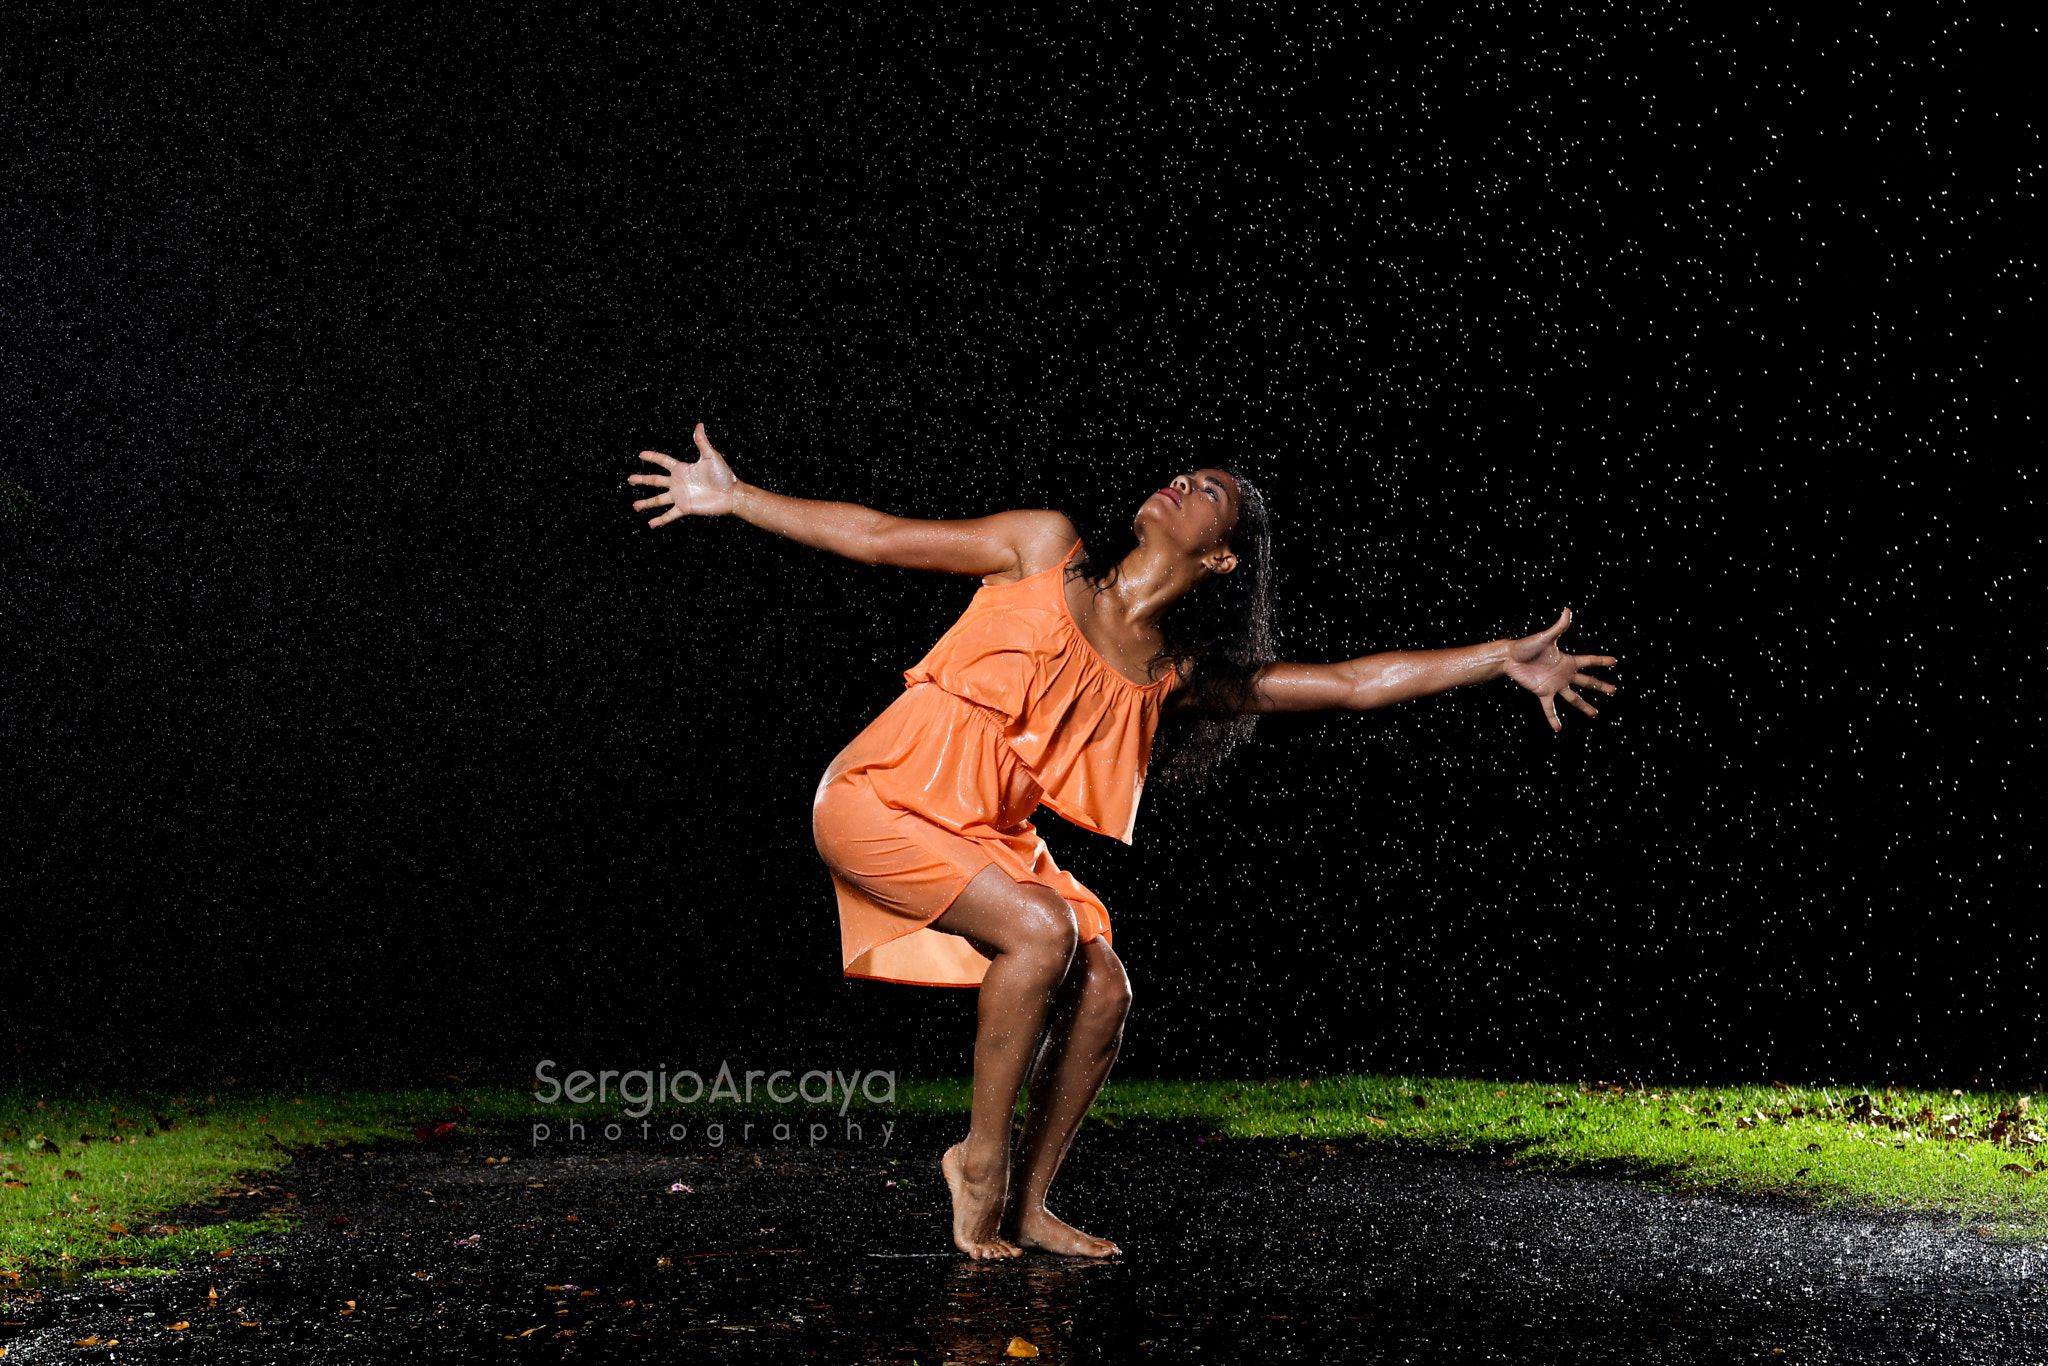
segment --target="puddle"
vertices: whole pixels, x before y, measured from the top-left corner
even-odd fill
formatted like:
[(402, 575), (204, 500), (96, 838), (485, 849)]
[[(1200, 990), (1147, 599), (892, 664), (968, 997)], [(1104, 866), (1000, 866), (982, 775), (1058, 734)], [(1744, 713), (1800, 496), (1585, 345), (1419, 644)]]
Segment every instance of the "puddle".
[(2039, 1283), (2048, 1248), (1991, 1244), (1930, 1219), (1817, 1216), (1787, 1204), (1673, 1197), (1603, 1181), (1517, 1173), (1474, 1159), (1192, 1140), (1165, 1131), (1086, 1136), (1055, 1191), (1057, 1212), (1119, 1241), (1128, 1255), (1106, 1263), (1039, 1257), (976, 1264), (951, 1252), (938, 1154), (955, 1133), (909, 1125), (889, 1149), (729, 1147), (722, 1151), (618, 1142), (524, 1150), (512, 1141), (432, 1143), (385, 1153), (304, 1157), (289, 1173), (307, 1224), (168, 1279), (108, 1284), (56, 1274), (11, 1301), (9, 1343), (25, 1361), (94, 1337), (113, 1360), (281, 1361), (610, 1359), (938, 1363), (999, 1362), (1015, 1338), (1036, 1347), (1039, 1361), (1730, 1361), (1982, 1362), (2048, 1359), (2048, 1298)]

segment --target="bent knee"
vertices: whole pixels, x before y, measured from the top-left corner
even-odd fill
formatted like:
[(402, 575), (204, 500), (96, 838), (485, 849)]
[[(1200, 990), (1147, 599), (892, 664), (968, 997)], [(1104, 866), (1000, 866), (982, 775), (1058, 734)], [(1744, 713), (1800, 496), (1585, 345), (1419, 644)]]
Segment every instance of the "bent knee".
[(1051, 894), (1031, 898), (1033, 912), (1021, 918), (1017, 928), (1020, 948), (1033, 953), (1055, 958), (1064, 965), (1072, 960), (1080, 942), (1079, 927), (1072, 909), (1065, 901)]
[(1129, 1014), (1133, 1002), (1132, 990), (1127, 976), (1120, 971), (1115, 974), (1114, 981), (1104, 989), (1101, 1000), (1103, 1011), (1120, 1020)]
[(1084, 998), (1084, 1009), (1101, 1021), (1119, 1023), (1129, 1014), (1132, 1002), (1132, 991), (1128, 976), (1119, 963), (1112, 961), (1106, 965), (1092, 964)]

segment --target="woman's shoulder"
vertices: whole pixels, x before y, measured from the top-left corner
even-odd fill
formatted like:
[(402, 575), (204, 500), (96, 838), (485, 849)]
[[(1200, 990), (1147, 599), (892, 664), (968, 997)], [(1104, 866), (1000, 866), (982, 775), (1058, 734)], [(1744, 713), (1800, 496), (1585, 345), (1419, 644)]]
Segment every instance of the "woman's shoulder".
[(998, 586), (1022, 581), (1066, 562), (1077, 550), (1080, 538), (1072, 522), (1065, 514), (1050, 510), (1023, 510), (1004, 514), (1005, 530), (1017, 552), (1018, 560), (1014, 569), (983, 577), (983, 586)]
[(1191, 686), (1202, 656), (1198, 654), (1170, 661), (1172, 684), (1163, 688), (1163, 706), (1166, 711), (1178, 713), (1207, 710), (1207, 697), (1212, 690), (1213, 678), (1202, 688), (1198, 689)]

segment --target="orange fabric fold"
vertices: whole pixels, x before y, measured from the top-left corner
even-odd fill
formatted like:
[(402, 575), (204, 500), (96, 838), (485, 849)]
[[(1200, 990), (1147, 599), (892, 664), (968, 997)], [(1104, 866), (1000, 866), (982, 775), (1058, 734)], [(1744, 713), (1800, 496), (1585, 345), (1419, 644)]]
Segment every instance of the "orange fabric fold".
[(997, 712), (1004, 720), (1004, 738), (1042, 785), (1044, 803), (1073, 823), (1130, 844), (1152, 743), (1173, 673), (1146, 687), (1129, 682), (1106, 663), (1082, 634), (1067, 605), (1064, 588), (1066, 566), (1079, 546), (1078, 541), (1060, 564), (1015, 583), (982, 587), (958, 620), (923, 659), (905, 673), (906, 683), (932, 682), (947, 691)]
[(838, 904), (845, 975), (928, 985), (977, 986), (989, 963), (961, 938), (928, 928), (974, 876), (993, 863), (1018, 882), (1050, 887), (1073, 906), (1083, 942), (1111, 932), (1102, 901), (1055, 863), (1029, 819), (1041, 801), (1072, 822), (1129, 843), (1160, 711), (1173, 677), (1143, 688), (1119, 676), (1089, 645), (1066, 607), (1063, 584), (1070, 553), (1061, 564), (1013, 584), (982, 586), (959, 620), (906, 676), (906, 689), (827, 769), (814, 800), (814, 836), (833, 879)]

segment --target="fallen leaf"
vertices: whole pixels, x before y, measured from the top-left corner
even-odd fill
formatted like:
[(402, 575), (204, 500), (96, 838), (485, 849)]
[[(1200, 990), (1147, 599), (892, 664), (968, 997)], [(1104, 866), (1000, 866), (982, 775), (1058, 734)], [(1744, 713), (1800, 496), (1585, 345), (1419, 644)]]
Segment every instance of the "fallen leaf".
[(108, 1224), (109, 1232), (116, 1234), (125, 1235), (128, 1231), (125, 1225), (117, 1222)]
[(86, 1338), (74, 1341), (71, 1345), (84, 1346), (89, 1346), (100, 1345), (100, 1339), (96, 1336), (89, 1336)]
[(541, 1331), (544, 1325), (542, 1325), (524, 1331), (517, 1336), (523, 1337), (529, 1336), (536, 1332)]
[(174, 1331), (181, 1331), (189, 1329), (190, 1325), (188, 1321), (180, 1321), (168, 1326), (169, 1330)]
[(76, 1180), (83, 1180), (82, 1173), (72, 1169), (65, 1169), (62, 1173), (63, 1179)]
[(1034, 1358), (1039, 1355), (1039, 1351), (1034, 1345), (1020, 1337), (1011, 1337), (1005, 1351), (1005, 1355), (1014, 1358)]

